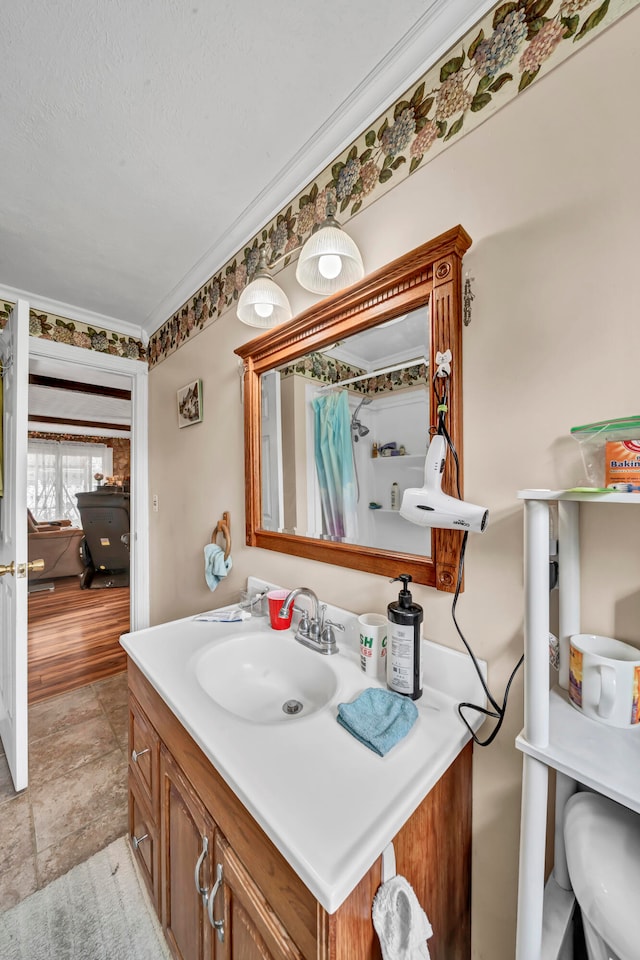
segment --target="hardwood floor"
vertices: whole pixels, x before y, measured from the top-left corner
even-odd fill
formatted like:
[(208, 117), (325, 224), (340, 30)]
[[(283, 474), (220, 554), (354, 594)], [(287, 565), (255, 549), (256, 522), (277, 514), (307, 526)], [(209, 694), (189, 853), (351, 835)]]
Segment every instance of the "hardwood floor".
[(120, 634), (129, 631), (129, 587), (81, 590), (77, 577), (54, 580), (54, 592), (46, 591), (29, 594), (28, 611), (28, 681), (29, 703), (34, 703), (114, 675), (126, 669), (126, 655), (119, 643)]

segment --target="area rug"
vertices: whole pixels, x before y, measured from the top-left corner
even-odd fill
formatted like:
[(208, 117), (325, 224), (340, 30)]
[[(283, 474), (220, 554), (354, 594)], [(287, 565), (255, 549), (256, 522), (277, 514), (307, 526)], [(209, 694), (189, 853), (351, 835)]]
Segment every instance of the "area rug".
[(127, 839), (121, 838), (0, 916), (0, 959), (5, 960), (170, 960), (170, 954), (154, 909), (136, 869)]

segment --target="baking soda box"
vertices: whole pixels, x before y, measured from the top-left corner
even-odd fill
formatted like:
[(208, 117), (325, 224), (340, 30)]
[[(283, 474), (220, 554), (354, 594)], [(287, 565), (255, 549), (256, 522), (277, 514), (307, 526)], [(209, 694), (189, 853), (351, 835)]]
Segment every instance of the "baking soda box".
[(624, 441), (607, 441), (605, 449), (605, 487), (620, 490), (624, 492), (640, 492), (640, 440), (626, 440)]

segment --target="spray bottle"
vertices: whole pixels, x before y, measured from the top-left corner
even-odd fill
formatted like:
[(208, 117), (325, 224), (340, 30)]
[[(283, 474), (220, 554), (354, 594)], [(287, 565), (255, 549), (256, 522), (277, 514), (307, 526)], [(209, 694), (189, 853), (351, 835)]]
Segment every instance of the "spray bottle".
[(390, 626), (387, 656), (387, 685), (391, 690), (410, 697), (414, 701), (422, 696), (421, 661), (420, 657), (421, 629), (423, 618), (423, 608), (412, 602), (412, 597), (407, 585), (413, 578), (409, 575), (400, 575), (389, 582), (402, 581), (403, 587), (399, 594), (397, 602), (388, 604), (387, 613)]

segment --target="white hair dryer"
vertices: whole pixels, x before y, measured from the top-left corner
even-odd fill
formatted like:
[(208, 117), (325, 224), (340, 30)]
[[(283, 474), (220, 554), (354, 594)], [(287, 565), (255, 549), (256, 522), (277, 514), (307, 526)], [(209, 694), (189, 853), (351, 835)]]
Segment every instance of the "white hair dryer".
[(446, 460), (446, 442), (444, 436), (437, 434), (430, 441), (425, 464), (424, 487), (405, 489), (400, 508), (400, 515), (414, 524), (426, 527), (466, 530), (474, 532), (483, 532), (488, 523), (489, 513), (488, 509), (450, 496), (441, 491), (442, 476)]

